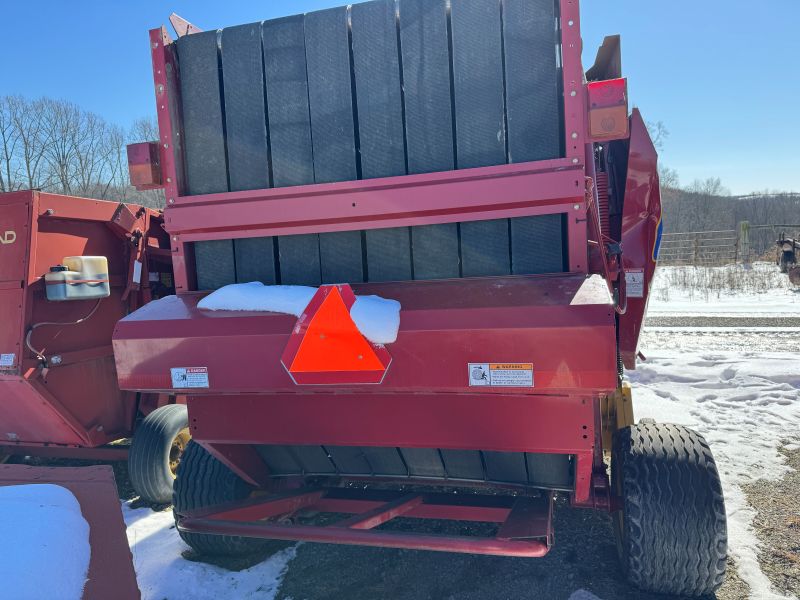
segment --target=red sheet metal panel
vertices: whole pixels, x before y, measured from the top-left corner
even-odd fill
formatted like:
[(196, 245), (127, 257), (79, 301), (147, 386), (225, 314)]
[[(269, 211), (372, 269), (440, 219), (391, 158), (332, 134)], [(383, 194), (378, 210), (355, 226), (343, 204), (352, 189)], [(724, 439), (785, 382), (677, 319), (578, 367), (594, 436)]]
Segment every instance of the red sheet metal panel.
[(520, 452), (576, 453), (580, 451), (592, 453), (594, 428), (593, 405), (588, 397), (456, 394), (353, 394), (325, 394), (205, 396), (189, 397), (189, 408), (193, 438), (211, 443), (233, 441), (239, 444), (269, 444), (441, 448)]
[(80, 505), (82, 514), (90, 526), (89, 539), (91, 554), (88, 575), (83, 594), (85, 600), (112, 598), (119, 600), (136, 600), (140, 598), (132, 557), (128, 544), (113, 472), (110, 466), (74, 467), (35, 467), (23, 465), (0, 465), (0, 486), (49, 483), (62, 486), (74, 494)]
[(45, 441), (56, 444), (82, 445), (88, 442), (84, 429), (71, 422), (50, 403), (44, 402), (38, 392), (21, 376), (0, 376), (0, 437), (3, 443), (32, 442), (40, 442)]
[[(0, 374), (7, 373), (16, 373), (20, 364), (22, 356), (22, 342), (23, 334), (22, 330), (24, 293), (18, 281), (0, 282), (0, 315), (3, 315), (3, 324), (0, 328)], [(16, 284), (16, 288), (2, 289), (3, 283)]]
[(29, 234), (29, 213), (31, 209), (31, 195), (22, 193), (0, 195), (0, 282), (7, 282), (16, 281), (19, 288), (19, 282), (23, 279), (27, 262), (27, 250)]
[[(533, 363), (533, 387), (484, 387), (479, 390), (487, 394), (536, 394), (570, 390), (582, 393), (612, 391), (616, 386), (616, 351), (614, 313), (604, 281), (598, 277), (575, 275), (518, 277), (354, 285), (357, 294), (375, 294), (401, 302), (400, 330), (396, 342), (387, 346), (393, 360), (379, 391), (476, 392), (469, 384), (469, 363)], [(221, 394), (245, 392), (279, 393), (297, 391), (303, 387), (296, 385), (281, 364), (281, 355), (295, 325), (296, 317), (280, 314), (198, 310), (196, 305), (201, 295), (187, 294), (153, 303), (121, 320), (115, 329), (114, 344), (118, 376), (122, 389), (171, 391), (170, 367), (208, 367), (209, 387), (192, 389), (193, 394)], [(315, 386), (314, 390), (339, 389), (347, 386)]]
[(660, 237), (661, 217), (661, 203), (657, 164), (657, 152), (652, 143), (644, 121), (638, 109), (634, 109), (631, 118), (627, 179), (625, 186), (624, 207), (622, 218), (622, 234), (623, 260), (626, 273), (637, 271), (643, 278), (641, 298), (628, 293), (626, 313), (620, 317), (619, 324), (620, 352), (626, 368), (631, 369), (635, 368), (637, 349), (650, 289), (656, 266), (658, 241)]
[(0, 373), (16, 372), (22, 356), (21, 333), (24, 300), (23, 289), (27, 263), (30, 228), (31, 195), (24, 193), (0, 194), (0, 312), (3, 316), (3, 325), (0, 329)]

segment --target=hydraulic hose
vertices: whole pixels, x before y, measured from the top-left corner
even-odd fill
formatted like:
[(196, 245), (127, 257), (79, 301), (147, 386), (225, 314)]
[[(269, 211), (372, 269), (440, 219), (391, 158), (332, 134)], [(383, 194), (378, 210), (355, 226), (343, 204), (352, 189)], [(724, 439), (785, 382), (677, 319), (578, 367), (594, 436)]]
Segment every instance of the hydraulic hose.
[(44, 356), (43, 351), (36, 350), (31, 344), (30, 338), (34, 330), (40, 327), (47, 326), (68, 326), (77, 325), (86, 321), (94, 315), (98, 308), (102, 299), (98, 299), (91, 311), (85, 316), (73, 322), (43, 322), (37, 323), (31, 326), (28, 331), (25, 338), (25, 343), (28, 349), (47, 367), (47, 358)]

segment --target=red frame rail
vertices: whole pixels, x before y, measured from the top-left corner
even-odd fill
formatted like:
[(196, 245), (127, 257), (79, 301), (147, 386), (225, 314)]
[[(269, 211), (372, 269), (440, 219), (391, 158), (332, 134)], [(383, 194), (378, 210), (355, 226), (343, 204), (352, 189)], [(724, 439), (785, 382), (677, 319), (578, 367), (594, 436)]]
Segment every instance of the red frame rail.
[[(254, 538), (317, 542), (505, 556), (542, 557), (549, 551), (553, 541), (552, 517), (553, 513), (553, 493), (543, 493), (538, 496), (481, 496), (406, 492), (386, 493), (379, 499), (354, 490), (303, 488), (274, 495), (257, 497), (238, 503), (222, 505), (178, 515), (178, 528), (183, 532), (242, 536)], [(500, 525), (494, 537), (438, 535), (392, 530), (375, 529), (399, 517), (418, 519), (439, 519), (494, 523)], [(316, 513), (342, 513), (352, 515), (327, 525), (298, 524), (305, 511)]]

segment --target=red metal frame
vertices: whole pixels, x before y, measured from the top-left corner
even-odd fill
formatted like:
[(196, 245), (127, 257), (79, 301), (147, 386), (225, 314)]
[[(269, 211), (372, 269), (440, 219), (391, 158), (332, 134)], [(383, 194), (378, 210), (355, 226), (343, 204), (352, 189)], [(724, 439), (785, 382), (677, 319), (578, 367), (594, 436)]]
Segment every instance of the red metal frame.
[[(552, 519), (553, 497), (549, 492), (536, 497), (489, 497), (483, 496), (455, 497), (451, 494), (399, 493), (377, 500), (354, 497), (336, 497), (337, 490), (315, 489), (301, 489), (286, 493), (256, 498), (246, 502), (214, 507), (178, 516), (178, 528), (185, 532), (239, 535), (248, 537), (401, 548), (406, 549), (523, 557), (541, 557), (547, 553), (553, 541)], [(448, 536), (384, 530), (376, 532), (375, 528), (399, 517), (419, 519), (445, 519), (497, 523), (499, 527), (494, 537)], [(325, 526), (309, 524), (286, 523), (287, 518), (300, 519), (305, 511), (328, 513), (348, 513), (354, 515)]]

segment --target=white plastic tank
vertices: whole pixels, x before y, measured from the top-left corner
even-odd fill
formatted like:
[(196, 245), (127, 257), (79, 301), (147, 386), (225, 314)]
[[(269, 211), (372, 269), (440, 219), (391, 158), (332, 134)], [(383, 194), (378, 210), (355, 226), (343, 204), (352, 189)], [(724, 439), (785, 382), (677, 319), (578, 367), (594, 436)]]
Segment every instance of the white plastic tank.
[(45, 275), (45, 283), (47, 299), (53, 301), (61, 301), (104, 298), (110, 296), (110, 289), (107, 258), (102, 256), (73, 256), (64, 258), (61, 265), (51, 267), (50, 272)]

